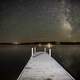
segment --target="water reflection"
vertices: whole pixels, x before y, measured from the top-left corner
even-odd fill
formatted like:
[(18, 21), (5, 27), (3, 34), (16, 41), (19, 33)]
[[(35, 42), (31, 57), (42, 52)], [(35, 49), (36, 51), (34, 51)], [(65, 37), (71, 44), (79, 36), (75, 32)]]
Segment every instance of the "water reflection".
[[(25, 46), (27, 45), (23, 46), (18, 45), (14, 46), (0, 46), (0, 64), (1, 62), (0, 69), (0, 73), (1, 73), (0, 75), (2, 75), (1, 80), (6, 80), (4, 79), (9, 80), (16, 80), (22, 70), (28, 61), (31, 55), (31, 47), (33, 46)], [(79, 75), (80, 77), (80, 45), (58, 45), (52, 48), (52, 57), (53, 57), (66, 69), (69, 73), (77, 79), (75, 80), (79, 80), (80, 79)], [(36, 49), (39, 50), (43, 50), (43, 48), (39, 48), (41, 49)]]

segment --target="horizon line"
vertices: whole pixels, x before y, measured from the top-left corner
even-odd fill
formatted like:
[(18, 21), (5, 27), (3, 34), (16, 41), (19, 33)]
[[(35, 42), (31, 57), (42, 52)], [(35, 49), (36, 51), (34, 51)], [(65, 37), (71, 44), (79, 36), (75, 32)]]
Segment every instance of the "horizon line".
[(48, 41), (44, 42), (1, 42), (0, 45), (38, 45), (39, 44), (44, 45), (49, 43), (53, 45), (80, 45), (80, 42), (73, 42), (69, 41), (71, 42), (67, 41), (62, 42), (52, 41)]

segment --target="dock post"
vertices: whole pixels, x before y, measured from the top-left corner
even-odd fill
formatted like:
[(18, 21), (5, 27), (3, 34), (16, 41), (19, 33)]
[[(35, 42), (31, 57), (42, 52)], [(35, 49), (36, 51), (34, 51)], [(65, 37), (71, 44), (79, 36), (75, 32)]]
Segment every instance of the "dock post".
[(46, 48), (44, 48), (44, 52), (46, 52)]
[(36, 47), (34, 47), (34, 53), (36, 53)]
[(51, 56), (51, 48), (49, 48), (49, 56)]
[(33, 48), (31, 48), (31, 56), (33, 56)]

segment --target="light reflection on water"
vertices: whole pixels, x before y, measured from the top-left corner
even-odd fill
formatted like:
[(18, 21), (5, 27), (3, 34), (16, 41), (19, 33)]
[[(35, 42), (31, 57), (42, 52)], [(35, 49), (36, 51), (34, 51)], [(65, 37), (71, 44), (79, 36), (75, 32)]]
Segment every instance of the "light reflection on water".
[[(2, 76), (2, 79), (0, 80), (6, 80), (4, 79), (9, 80), (16, 80), (22, 70), (28, 61), (31, 55), (31, 47), (33, 46), (23, 46), (17, 45), (19, 46), (15, 45), (17, 46), (0, 46), (0, 64), (1, 62), (0, 68), (0, 72)], [(79, 75), (80, 77), (80, 45), (58, 45), (56, 46), (54, 47), (56, 48), (52, 48), (52, 57), (54, 57), (67, 71), (78, 80), (80, 79)], [(40, 50), (43, 50), (41, 47)]]

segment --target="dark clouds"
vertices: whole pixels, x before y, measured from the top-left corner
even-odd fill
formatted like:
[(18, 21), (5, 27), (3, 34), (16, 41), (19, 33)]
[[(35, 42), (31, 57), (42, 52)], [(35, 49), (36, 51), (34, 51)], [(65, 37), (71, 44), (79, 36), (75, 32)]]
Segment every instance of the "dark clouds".
[[(80, 41), (80, 39), (76, 37), (79, 36), (79, 29), (80, 29), (77, 25), (80, 25), (76, 22), (79, 22), (79, 20), (75, 22), (75, 21), (74, 17), (76, 16), (78, 12), (75, 12), (74, 9), (74, 3), (70, 4), (72, 3), (68, 0), (69, 1), (61, 0), (13, 0), (7, 1), (9, 0), (3, 0), (0, 4), (1, 4), (0, 13), (0, 42), (3, 41), (10, 41), (8, 42), (17, 41), (34, 41), (32, 40), (39, 41), (50, 41), (54, 40), (61, 41), (68, 41), (72, 40), (73, 41), (77, 40)], [(76, 5), (79, 11), (79, 5), (78, 7), (76, 2), (75, 7)], [(73, 27), (73, 26), (75, 23), (76, 25)], [(67, 18), (67, 19), (64, 18), (68, 17)], [(75, 18), (78, 19), (80, 18)], [(65, 5), (66, 3), (66, 7)], [(66, 10), (67, 8), (67, 12)], [(66, 12), (66, 16), (65, 14)], [(75, 34), (75, 38), (74, 36)]]

